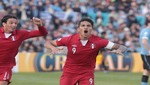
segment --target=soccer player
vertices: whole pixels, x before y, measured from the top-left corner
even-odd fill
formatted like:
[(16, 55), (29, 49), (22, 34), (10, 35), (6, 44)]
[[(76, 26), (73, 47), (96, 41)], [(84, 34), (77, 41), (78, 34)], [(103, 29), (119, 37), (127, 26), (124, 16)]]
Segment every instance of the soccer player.
[(80, 20), (78, 24), (77, 31), (79, 33), (58, 39), (52, 41), (46, 42), (45, 47), (51, 50), (52, 53), (56, 53), (60, 50), (56, 47), (59, 46), (67, 46), (68, 51), (67, 54), (67, 58), (64, 66), (62, 75), (60, 79), (60, 85), (77, 85), (75, 84), (82, 85), (94, 85), (94, 70), (96, 61), (96, 57), (98, 54), (100, 49), (103, 48), (111, 49), (115, 51), (117, 53), (122, 54), (123, 51), (124, 53), (127, 49), (126, 47), (118, 44), (116, 44), (106, 39), (100, 38), (102, 37), (96, 36), (91, 34), (93, 27), (94, 23), (93, 22), (90, 18), (84, 18)]
[(148, 20), (147, 19), (146, 24), (147, 27), (142, 29), (140, 33), (140, 40), (141, 50), (140, 54), (141, 52), (141, 56), (143, 63), (143, 70), (144, 68), (143, 73), (141, 80), (141, 85), (148, 85), (148, 81), (150, 73), (150, 20)]
[(9, 85), (12, 75), (12, 71), (13, 65), (14, 67), (16, 63), (15, 61), (15, 57), (18, 52), (18, 49), (22, 42), (26, 39), (28, 39), (33, 37), (44, 36), (48, 34), (46, 33), (48, 33), (46, 29), (43, 25), (41, 20), (38, 18), (34, 18), (33, 16), (32, 22), (38, 26), (38, 30), (26, 31), (28, 30), (18, 30), (16, 29), (18, 22), (18, 20), (16, 16), (12, 15), (5, 15), (1, 20), (2, 27), (0, 29), (0, 85)]

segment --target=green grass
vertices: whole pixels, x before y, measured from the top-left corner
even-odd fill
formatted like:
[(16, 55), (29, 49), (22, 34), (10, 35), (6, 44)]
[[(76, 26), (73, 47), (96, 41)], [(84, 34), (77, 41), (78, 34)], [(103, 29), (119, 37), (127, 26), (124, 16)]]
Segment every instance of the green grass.
[[(36, 73), (13, 73), (12, 80), (12, 81), (11, 85), (59, 85), (59, 77), (61, 76), (61, 72), (38, 72)], [(95, 72), (95, 85), (140, 85), (141, 77), (142, 73), (138, 73), (124, 72), (110, 72), (106, 73), (100, 72)]]

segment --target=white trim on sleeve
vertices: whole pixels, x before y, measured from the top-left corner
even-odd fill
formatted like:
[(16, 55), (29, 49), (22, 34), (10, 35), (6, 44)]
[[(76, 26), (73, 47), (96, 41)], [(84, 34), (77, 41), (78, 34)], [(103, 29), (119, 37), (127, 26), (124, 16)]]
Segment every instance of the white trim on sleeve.
[(106, 47), (104, 48), (108, 49), (112, 49), (112, 48), (114, 44), (113, 42), (109, 41)]

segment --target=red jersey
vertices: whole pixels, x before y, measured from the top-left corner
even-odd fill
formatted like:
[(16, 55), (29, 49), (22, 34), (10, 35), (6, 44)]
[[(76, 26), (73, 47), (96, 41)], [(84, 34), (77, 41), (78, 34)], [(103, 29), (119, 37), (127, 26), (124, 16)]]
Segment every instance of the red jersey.
[(47, 35), (47, 31), (45, 27), (44, 26), (40, 26), (42, 27), (39, 27), (39, 30), (34, 30), (30, 31), (24, 30), (16, 30), (7, 38), (5, 38), (4, 30), (3, 26), (1, 29), (0, 27), (0, 67), (12, 67), (16, 64), (15, 59), (16, 54), (18, 53), (18, 49), (22, 42), (23, 41), (26, 39), (34, 37), (42, 36)]
[(103, 39), (97, 36), (91, 35), (88, 41), (85, 46), (83, 46), (80, 40), (79, 34), (75, 34), (67, 37), (64, 37), (60, 39), (59, 38), (56, 42), (58, 46), (67, 46), (68, 50), (67, 57), (64, 68), (63, 69), (64, 72), (77, 73), (81, 73), (89, 71), (94, 71), (96, 61), (96, 57), (98, 54), (100, 49), (106, 47), (109, 41), (105, 39)]

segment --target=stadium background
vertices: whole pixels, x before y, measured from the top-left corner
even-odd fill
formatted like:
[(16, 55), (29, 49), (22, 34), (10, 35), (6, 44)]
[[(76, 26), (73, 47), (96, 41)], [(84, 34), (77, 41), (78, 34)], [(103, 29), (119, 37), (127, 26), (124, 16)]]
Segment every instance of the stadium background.
[[(49, 33), (48, 35), (44, 37), (40, 37), (27, 40), (21, 45), (17, 59), (17, 67), (13, 68), (15, 72), (21, 71), (25, 71), (29, 70), (33, 71), (37, 70), (38, 71), (49, 71), (60, 70), (63, 65), (65, 58), (62, 60), (61, 58), (56, 62), (57, 55), (55, 56), (49, 55), (44, 47), (44, 44), (46, 40), (56, 39), (65, 36), (67, 36), (76, 32), (76, 25), (78, 21), (79, 21), (81, 17), (91, 17), (95, 23), (93, 34), (101, 36), (106, 38), (114, 42), (125, 45), (129, 48), (130, 55), (136, 53), (139, 55), (138, 53), (140, 50), (139, 44), (138, 40), (139, 32), (145, 25), (145, 22), (146, 18), (149, 18), (149, 0), (93, 0), (1, 0), (0, 3), (0, 17), (1, 19), (3, 15), (8, 14), (14, 14), (19, 18), (20, 22), (17, 28), (31, 30), (36, 29), (32, 23), (30, 23), (30, 19), (33, 17), (38, 17), (42, 19)], [(115, 55), (111, 56), (115, 67), (112, 67), (112, 65), (108, 65), (110, 70), (111, 70), (122, 69), (118, 67), (120, 66), (124, 66), (121, 68), (126, 68), (125, 72), (126, 71), (133, 71), (135, 67), (136, 68), (136, 72), (138, 72), (142, 71), (141, 67), (140, 67), (142, 63), (138, 64), (134, 64), (141, 58), (134, 58), (134, 56), (130, 56), (126, 55), (123, 59), (122, 61), (117, 59), (120, 59), (113, 56)], [(99, 66), (101, 63), (99, 59), (102, 59), (98, 57), (97, 62)], [(111, 62), (107, 57), (108, 64), (112, 63)], [(58, 66), (54, 64), (61, 64), (57, 68), (53, 68)], [(42, 66), (45, 70), (40, 69)], [(42, 65), (40, 64), (38, 63), (42, 62)], [(97, 65), (96, 69), (99, 69)], [(27, 60), (25, 61), (23, 63), (23, 60)], [(133, 66), (135, 65), (140, 65), (138, 66)], [(45, 59), (43, 59), (44, 57), (45, 55)], [(122, 63), (118, 63), (118, 61), (120, 62)], [(59, 57), (63, 56), (59, 54), (61, 56)], [(128, 65), (127, 67), (125, 66)], [(29, 69), (24, 69), (27, 68)]]
[(100, 53), (97, 58), (95, 77), (95, 85), (139, 85), (141, 80), (139, 79), (141, 78), (142, 64), (139, 53), (140, 49), (138, 39), (140, 30), (145, 27), (145, 20), (150, 18), (149, 13), (150, 15), (150, 0), (0, 0), (0, 19), (6, 14), (15, 14), (20, 21), (18, 28), (30, 30), (37, 29), (29, 20), (33, 17), (38, 17), (42, 19), (49, 33), (46, 37), (39, 37), (27, 40), (23, 43), (19, 49), (19, 53), (16, 57), (17, 65), (13, 70), (14, 72), (12, 80), (12, 85), (59, 85), (59, 79), (64, 62), (66, 58), (65, 54), (60, 54), (50, 55), (46, 49), (44, 48), (44, 44), (46, 40), (56, 39), (60, 37), (67, 36), (76, 32), (76, 26), (81, 17), (91, 17), (95, 23), (93, 34), (101, 36), (106, 38), (114, 42), (128, 46), (129, 50), (123, 58), (123, 56), (119, 56), (106, 52), (106, 64), (111, 72), (106, 73), (101, 72), (101, 68), (100, 67), (103, 55)]
[[(14, 68), (13, 71), (16, 72), (47, 72), (58, 71), (62, 71), (62, 69), (66, 59), (66, 55), (61, 53), (60, 54), (56, 54), (52, 55), (48, 53), (19, 53), (17, 56), (16, 61), (17, 59), (17, 64)], [(111, 53), (107, 53), (105, 57), (106, 57), (105, 62), (106, 66), (109, 67), (109, 71), (113, 71), (130, 72), (142, 72), (143, 68), (142, 67), (142, 63), (141, 58), (139, 53), (126, 53), (126, 56), (116, 55)], [(101, 65), (103, 56), (104, 55), (100, 54), (97, 56), (96, 65), (95, 71), (102, 71)]]
[[(38, 29), (29, 21), (33, 17), (38, 17), (42, 19), (49, 33), (46, 37), (39, 37), (27, 40), (23, 43), (19, 49), (19, 53), (16, 58), (17, 60), (17, 65), (14, 69), (14, 72), (21, 72), (50, 71), (61, 70), (64, 63), (65, 57), (63, 53), (63, 55), (59, 54), (53, 55), (48, 54), (44, 46), (45, 41), (55, 39), (72, 34), (76, 32), (76, 26), (78, 21), (83, 17), (88, 17), (92, 18), (95, 23), (93, 34), (101, 36), (110, 40), (111, 41), (127, 46), (129, 49), (128, 53), (123, 57), (119, 57), (115, 55), (111, 54), (107, 52), (105, 53), (108, 55), (106, 60), (110, 70), (116, 71), (121, 70), (125, 71), (140, 72), (142, 71), (141, 64), (142, 64), (140, 58), (139, 54), (140, 48), (138, 39), (140, 30), (145, 27), (145, 22), (146, 18), (150, 19), (150, 13), (148, 9), (150, 8), (150, 0), (0, 0), (0, 19), (6, 14), (14, 14), (19, 18), (20, 22), (17, 29), (25, 29), (29, 30)], [(97, 58), (97, 65), (101, 65), (101, 58)], [(96, 66), (96, 70), (99, 70), (98, 66)]]

